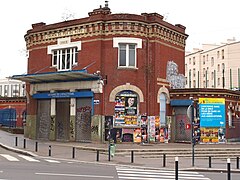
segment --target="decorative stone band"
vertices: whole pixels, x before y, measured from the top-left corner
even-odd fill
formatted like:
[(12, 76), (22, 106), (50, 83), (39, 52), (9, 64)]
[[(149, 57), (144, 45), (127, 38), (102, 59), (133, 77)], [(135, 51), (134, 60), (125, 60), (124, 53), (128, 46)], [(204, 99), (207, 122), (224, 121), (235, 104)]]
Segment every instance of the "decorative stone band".
[(31, 32), (25, 35), (25, 40), (28, 48), (35, 45), (46, 44), (55, 42), (56, 43), (59, 38), (71, 37), (71, 39), (77, 39), (98, 36), (98, 37), (103, 35), (107, 36), (118, 35), (122, 35), (137, 36), (149, 38), (154, 38), (165, 41), (171, 43), (180, 47), (185, 47), (185, 42), (187, 38), (187, 35), (174, 30), (155, 23), (150, 24), (142, 22), (126, 21), (108, 21), (104, 23), (102, 22), (103, 21), (99, 22), (75, 25), (76, 26), (67, 26), (63, 28), (59, 28), (43, 31), (35, 32), (31, 33)]

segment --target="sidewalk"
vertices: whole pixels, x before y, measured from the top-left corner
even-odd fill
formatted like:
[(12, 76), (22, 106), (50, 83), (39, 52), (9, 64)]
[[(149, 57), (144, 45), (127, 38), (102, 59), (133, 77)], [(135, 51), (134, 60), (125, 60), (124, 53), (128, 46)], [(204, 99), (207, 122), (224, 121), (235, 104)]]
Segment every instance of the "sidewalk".
[[(68, 142), (44, 141), (37, 140), (33, 140), (26, 138), (21, 134), (13, 134), (0, 130), (0, 146), (13, 151), (31, 156), (40, 156), (52, 158), (59, 158), (69, 160), (75, 160), (88, 163), (103, 163), (110, 164), (138, 166), (142, 167), (164, 169), (174, 169), (175, 165), (175, 157), (173, 156), (166, 157), (165, 162), (165, 167), (163, 167), (163, 157), (161, 156), (156, 157), (152, 158), (148, 157), (144, 157), (144, 153), (144, 152), (148, 153), (154, 151), (161, 150), (184, 150), (182, 149), (192, 150), (191, 144), (178, 143), (156, 144), (133, 144), (135, 143), (127, 144), (117, 144), (116, 150), (116, 154), (109, 162), (108, 149), (109, 145), (101, 143), (90, 143)], [(227, 166), (227, 157), (222, 159), (217, 159), (213, 158), (211, 161), (211, 168), (209, 168), (209, 158), (194, 158), (194, 167), (192, 167), (192, 157), (178, 157), (179, 169), (185, 170), (218, 171), (225, 171)], [(201, 149), (216, 148), (220, 150), (228, 148), (240, 148), (240, 143), (229, 143), (227, 144), (219, 144), (197, 145), (194, 149)], [(236, 160), (231, 158), (231, 165), (232, 171), (240, 173), (240, 169), (236, 169)], [(143, 154), (143, 155), (139, 155), (138, 153)], [(97, 152), (99, 152), (99, 156), (98, 156)]]

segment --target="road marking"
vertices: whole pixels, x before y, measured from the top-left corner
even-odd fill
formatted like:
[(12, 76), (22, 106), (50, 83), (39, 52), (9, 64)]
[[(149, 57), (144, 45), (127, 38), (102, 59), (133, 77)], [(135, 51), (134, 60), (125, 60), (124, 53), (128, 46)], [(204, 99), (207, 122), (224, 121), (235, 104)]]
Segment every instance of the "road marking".
[(20, 157), (28, 161), (33, 162), (40, 162), (40, 161), (33, 158), (29, 156), (21, 155), (17, 155)]
[(20, 161), (18, 159), (10, 155), (6, 154), (0, 154), (0, 155), (10, 161)]
[[(150, 170), (138, 168), (132, 168), (116, 167), (119, 179), (123, 179), (128, 180), (126, 179), (137, 180), (166, 180), (175, 179), (175, 171), (167, 170)], [(191, 172), (183, 171), (179, 171), (178, 173), (179, 179), (190, 180), (211, 180), (208, 178), (206, 178), (202, 175), (197, 172)]]
[(61, 163), (58, 161), (49, 159), (45, 159), (45, 161), (52, 163)]
[(99, 178), (112, 179), (115, 177), (111, 176), (103, 176), (91, 175), (87, 175), (73, 174), (66, 174), (52, 173), (34, 173), (37, 175), (53, 176), (59, 176), (74, 177), (80, 177), (95, 178)]

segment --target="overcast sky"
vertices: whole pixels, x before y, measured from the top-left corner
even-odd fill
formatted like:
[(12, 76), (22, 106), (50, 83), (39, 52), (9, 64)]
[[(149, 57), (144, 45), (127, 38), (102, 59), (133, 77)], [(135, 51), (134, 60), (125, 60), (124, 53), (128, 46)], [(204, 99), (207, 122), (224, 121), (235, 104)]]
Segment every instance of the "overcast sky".
[[(112, 13), (127, 13), (136, 14), (157, 12), (165, 17), (166, 21), (172, 24), (183, 24), (186, 28), (186, 32), (189, 36), (187, 40), (186, 50), (192, 50), (192, 48), (201, 48), (201, 45), (205, 43), (218, 43), (223, 42), (227, 39), (235, 37), (238, 42), (240, 39), (240, 25), (239, 21), (240, 13), (238, 0), (165, 0), (109, 0), (109, 6)], [(97, 8), (101, 5), (104, 6), (106, 0), (43, 0), (39, 1), (29, 0), (7, 0), (1, 2), (0, 9), (1, 24), (0, 31), (1, 38), (0, 47), (1, 51), (0, 62), (0, 78), (27, 73), (27, 59), (24, 54), (25, 44), (24, 36), (27, 30), (31, 29), (31, 25), (35, 23), (42, 22), (49, 24), (56, 23), (62, 21), (64, 14), (73, 14), (75, 19), (80, 18), (88, 17), (88, 13)]]

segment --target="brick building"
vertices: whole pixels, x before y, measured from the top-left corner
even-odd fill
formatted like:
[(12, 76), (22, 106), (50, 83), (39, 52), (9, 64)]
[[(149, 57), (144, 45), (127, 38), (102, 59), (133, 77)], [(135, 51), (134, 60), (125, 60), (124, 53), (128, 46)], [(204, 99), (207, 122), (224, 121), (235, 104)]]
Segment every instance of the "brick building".
[(28, 101), (27, 108), (27, 120), (25, 136), (30, 138), (41, 139), (76, 141), (102, 141), (106, 140), (108, 130), (113, 124), (112, 134), (120, 136), (122, 141), (133, 141), (141, 126), (145, 116), (150, 116), (158, 121), (156, 130), (159, 125), (167, 130), (170, 105), (169, 84), (166, 78), (168, 61), (176, 63), (178, 67), (178, 73), (184, 74), (185, 42), (187, 38), (185, 27), (179, 24), (173, 25), (163, 20), (163, 16), (157, 13), (127, 14), (112, 14), (107, 4), (90, 12), (88, 17), (47, 25), (43, 22), (32, 25), (32, 29), (28, 30), (25, 36), (26, 45), (29, 52), (28, 67), (28, 75), (16, 75), (11, 78), (27, 82)]

